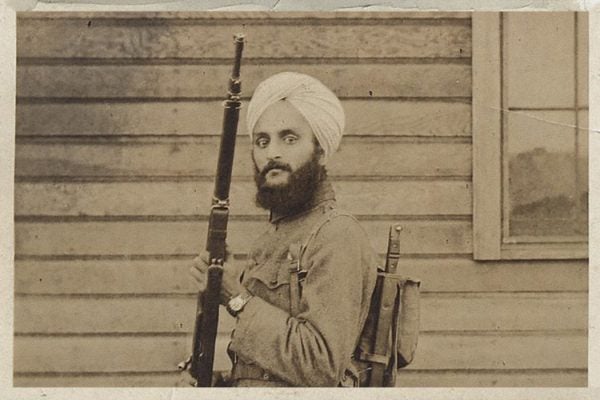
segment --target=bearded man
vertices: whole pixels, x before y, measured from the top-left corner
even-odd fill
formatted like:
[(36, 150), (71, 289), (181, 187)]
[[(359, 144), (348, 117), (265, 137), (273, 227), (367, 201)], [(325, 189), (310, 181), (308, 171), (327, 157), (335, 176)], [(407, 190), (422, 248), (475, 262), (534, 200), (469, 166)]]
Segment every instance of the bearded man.
[[(257, 87), (248, 107), (247, 122), (252, 141), (252, 155), (257, 188), (256, 205), (270, 211), (268, 226), (253, 244), (247, 263), (240, 268), (225, 264), (221, 294), (222, 302), (237, 319), (228, 349), (233, 365), (231, 374), (234, 386), (353, 386), (360, 378), (360, 367), (352, 358), (367, 316), (372, 292), (376, 281), (378, 260), (364, 231), (353, 217), (337, 209), (334, 192), (327, 175), (326, 163), (339, 146), (344, 128), (344, 111), (338, 98), (318, 80), (303, 74), (286, 72), (272, 76)], [(205, 257), (195, 261), (191, 271), (201, 287), (205, 286), (208, 261)]]

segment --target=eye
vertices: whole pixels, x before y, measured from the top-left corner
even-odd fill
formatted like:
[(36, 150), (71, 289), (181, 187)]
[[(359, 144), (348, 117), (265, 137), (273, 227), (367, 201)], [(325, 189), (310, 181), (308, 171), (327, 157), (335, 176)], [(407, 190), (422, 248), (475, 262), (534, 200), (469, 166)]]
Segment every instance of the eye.
[(258, 137), (255, 141), (255, 145), (260, 148), (266, 148), (269, 143), (269, 139), (265, 137)]
[(294, 135), (286, 135), (283, 139), (284, 143), (291, 145), (296, 143), (298, 141), (298, 137)]

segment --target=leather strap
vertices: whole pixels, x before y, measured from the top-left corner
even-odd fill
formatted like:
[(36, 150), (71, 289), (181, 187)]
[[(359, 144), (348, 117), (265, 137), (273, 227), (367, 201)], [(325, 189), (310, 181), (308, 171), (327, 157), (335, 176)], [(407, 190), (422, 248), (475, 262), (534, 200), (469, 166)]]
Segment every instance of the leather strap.
[(294, 242), (289, 249), (288, 255), (290, 278), (290, 312), (293, 317), (297, 316), (299, 312), (300, 294), (300, 285), (299, 281), (300, 265), (299, 257), (300, 249), (300, 244)]
[(354, 218), (354, 217), (349, 214), (341, 212), (334, 208), (324, 211), (326, 218), (321, 219), (315, 223), (315, 225), (306, 239), (303, 244), (297, 243), (291, 243), (288, 253), (288, 259), (289, 265), (288, 269), (290, 273), (290, 312), (292, 316), (298, 315), (300, 309), (301, 291), (301, 280), (305, 277), (300, 275), (308, 273), (302, 269), (300, 261), (309, 243), (317, 234), (323, 226), (337, 216), (342, 215), (348, 216)]
[[(334, 207), (327, 212), (327, 218), (317, 222), (303, 244), (298, 243), (294, 243), (290, 245), (288, 253), (289, 270), (290, 274), (290, 310), (291, 316), (297, 316), (300, 308), (301, 292), (302, 287), (300, 283), (307, 271), (302, 270), (300, 261), (309, 243), (317, 234), (323, 226), (337, 216), (342, 215), (348, 216), (355, 219), (352, 215), (338, 212)], [(339, 386), (344, 386), (359, 387), (359, 377), (357, 372), (347, 369), (344, 374), (342, 381)]]

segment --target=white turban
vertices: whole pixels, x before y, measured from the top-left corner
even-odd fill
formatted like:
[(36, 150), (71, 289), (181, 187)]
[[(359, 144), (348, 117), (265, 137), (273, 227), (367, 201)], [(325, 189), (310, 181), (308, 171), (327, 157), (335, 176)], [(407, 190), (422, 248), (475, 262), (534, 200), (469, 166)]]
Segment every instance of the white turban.
[(318, 80), (308, 75), (291, 72), (283, 72), (272, 76), (259, 84), (254, 93), (248, 106), (247, 115), (247, 129), (252, 138), (254, 127), (261, 116), (268, 107), (276, 102), (284, 99), (300, 112), (309, 125), (322, 148), (326, 158), (335, 152), (339, 146), (344, 129), (345, 121), (345, 115), (341, 103), (334, 93)]

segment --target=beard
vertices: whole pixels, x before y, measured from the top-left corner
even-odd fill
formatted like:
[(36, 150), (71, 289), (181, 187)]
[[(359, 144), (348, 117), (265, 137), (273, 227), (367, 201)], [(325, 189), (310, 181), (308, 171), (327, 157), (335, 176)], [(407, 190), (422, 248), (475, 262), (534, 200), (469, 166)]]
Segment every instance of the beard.
[[(255, 165), (255, 182), (257, 186), (256, 203), (259, 207), (269, 210), (278, 214), (290, 215), (302, 211), (305, 207), (311, 203), (320, 184), (327, 176), (325, 167), (319, 163), (319, 156), (315, 153), (311, 159), (300, 166), (297, 170), (293, 171), (288, 164), (276, 161), (270, 161), (260, 172)], [(284, 184), (269, 186), (266, 183), (266, 175), (270, 170), (276, 168), (289, 172), (288, 182)]]

